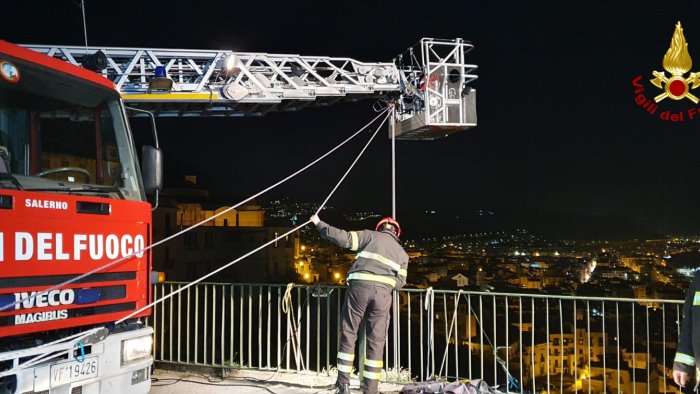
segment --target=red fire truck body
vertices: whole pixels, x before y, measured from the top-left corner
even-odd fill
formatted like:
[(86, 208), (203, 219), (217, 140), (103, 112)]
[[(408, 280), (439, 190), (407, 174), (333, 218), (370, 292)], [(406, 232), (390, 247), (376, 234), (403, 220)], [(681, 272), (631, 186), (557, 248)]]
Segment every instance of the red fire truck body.
[[(151, 250), (143, 251), (151, 242), (151, 210), (123, 103), (112, 82), (96, 73), (0, 40), (0, 372), (0, 392), (71, 392), (80, 386), (80, 392), (142, 393), (150, 390), (152, 330), (141, 321), (151, 313), (148, 308), (121, 324), (112, 324), (149, 304), (151, 296)], [(109, 335), (87, 341), (68, 341), (59, 346), (46, 346), (89, 329), (102, 326), (109, 326)], [(118, 260), (123, 260), (69, 284), (72, 279)], [(23, 364), (35, 357), (43, 357), (42, 362)]]

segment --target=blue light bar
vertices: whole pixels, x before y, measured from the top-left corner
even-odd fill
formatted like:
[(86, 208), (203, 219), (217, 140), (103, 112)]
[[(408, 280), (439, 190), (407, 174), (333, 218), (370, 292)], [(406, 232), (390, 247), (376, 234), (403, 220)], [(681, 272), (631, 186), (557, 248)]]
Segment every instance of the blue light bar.
[(156, 66), (154, 72), (155, 77), (160, 78), (165, 78), (166, 76), (166, 70), (164, 66)]
[(100, 301), (101, 295), (101, 291), (98, 289), (75, 289), (75, 299), (74, 304), (87, 304), (94, 303)]

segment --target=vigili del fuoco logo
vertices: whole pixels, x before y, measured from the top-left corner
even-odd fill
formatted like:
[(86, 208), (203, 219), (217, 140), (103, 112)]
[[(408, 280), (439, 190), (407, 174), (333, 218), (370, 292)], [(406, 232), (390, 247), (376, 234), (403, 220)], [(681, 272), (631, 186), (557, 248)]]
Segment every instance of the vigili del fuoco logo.
[[(641, 83), (644, 78), (641, 74), (634, 78), (632, 82), (634, 89), (636, 103), (649, 114), (653, 116), (658, 116), (660, 120), (675, 122), (683, 122), (687, 120), (700, 119), (700, 108), (691, 104), (698, 104), (699, 98), (691, 91), (700, 86), (700, 72), (692, 72), (685, 78), (685, 74), (692, 69), (692, 59), (688, 50), (688, 44), (685, 39), (681, 23), (677, 22), (670, 46), (663, 58), (662, 66), (665, 71), (654, 71), (650, 74), (654, 77), (648, 81), (659, 90), (648, 93), (654, 97), (650, 99), (645, 93), (645, 86)], [(688, 100), (686, 107), (668, 109), (663, 107), (669, 100), (674, 100), (684, 103)]]

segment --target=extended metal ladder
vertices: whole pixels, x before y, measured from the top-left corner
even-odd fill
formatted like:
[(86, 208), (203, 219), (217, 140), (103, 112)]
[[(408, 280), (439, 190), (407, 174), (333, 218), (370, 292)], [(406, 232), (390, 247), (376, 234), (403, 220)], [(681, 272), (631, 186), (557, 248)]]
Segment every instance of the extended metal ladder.
[(261, 116), (271, 111), (295, 111), (307, 106), (326, 106), (342, 101), (353, 101), (371, 98), (388, 100), (395, 99), (397, 103), (396, 136), (400, 139), (432, 139), (476, 125), (475, 92), (464, 90), (468, 83), (477, 78), (472, 72), (477, 66), (465, 63), (465, 54), (474, 47), (461, 39), (441, 40), (423, 38), (417, 48), (411, 47), (394, 62), (367, 63), (344, 57), (305, 56), (289, 54), (245, 53), (222, 50), (200, 50), (24, 45), (30, 49), (85, 67), (96, 58), (101, 57), (97, 71), (114, 82), (125, 102), (134, 107), (154, 112), (158, 116)]

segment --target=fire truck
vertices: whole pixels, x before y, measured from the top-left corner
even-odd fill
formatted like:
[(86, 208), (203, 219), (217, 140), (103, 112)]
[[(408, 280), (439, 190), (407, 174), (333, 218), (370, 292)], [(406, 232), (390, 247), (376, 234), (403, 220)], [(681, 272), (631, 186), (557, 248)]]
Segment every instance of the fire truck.
[(378, 99), (379, 110), (394, 105), (390, 135), (393, 139), (432, 140), (476, 126), (476, 92), (469, 84), (476, 79), (475, 66), (466, 62), (466, 55), (474, 46), (460, 39), (444, 40), (425, 38), (390, 62), (368, 63), (349, 58), (204, 50), (18, 45), (0, 41), (0, 283), (0, 394), (33, 392), (52, 393), (141, 393), (149, 391), (153, 331), (145, 322), (151, 311), (151, 212), (162, 184), (162, 158), (153, 124), (154, 146), (143, 146), (139, 161), (127, 116), (193, 117), (206, 116), (222, 117), (261, 116), (271, 111), (294, 111), (309, 106), (325, 106), (344, 101)]
[[(95, 326), (105, 326), (151, 302), (151, 253), (142, 249), (151, 244), (151, 205), (146, 198), (160, 187), (160, 155), (154, 147), (144, 147), (142, 168), (139, 163), (124, 104), (113, 82), (94, 72), (0, 40), (0, 372), (0, 392), (70, 392), (71, 387), (82, 387), (81, 392), (147, 393), (150, 389), (152, 330), (143, 320), (151, 311), (145, 310), (133, 318), (78, 343), (60, 340)], [(121, 263), (57, 288), (52, 288), (119, 258)]]

